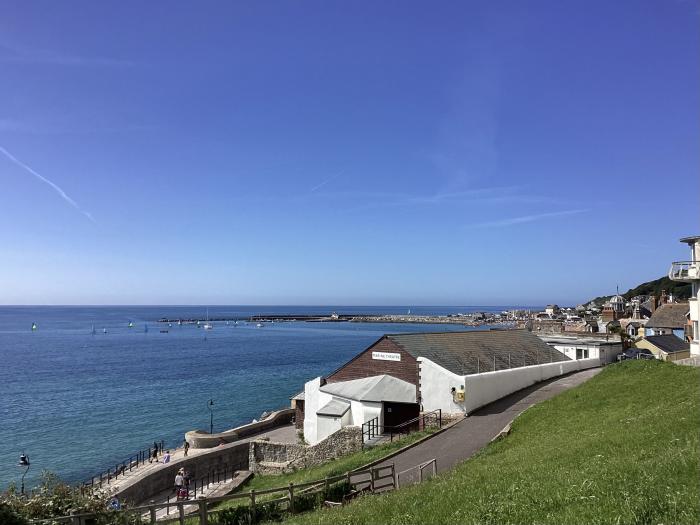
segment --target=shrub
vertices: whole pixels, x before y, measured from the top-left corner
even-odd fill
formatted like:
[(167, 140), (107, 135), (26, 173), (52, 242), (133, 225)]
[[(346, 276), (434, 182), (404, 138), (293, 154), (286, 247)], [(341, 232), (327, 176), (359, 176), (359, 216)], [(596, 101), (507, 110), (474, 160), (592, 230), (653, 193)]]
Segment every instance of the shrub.
[[(94, 525), (137, 525), (142, 522), (139, 516), (114, 511), (108, 507), (109, 498), (107, 494), (103, 492), (81, 493), (79, 488), (66, 484), (51, 473), (43, 472), (40, 485), (25, 497), (17, 493), (15, 488), (11, 487), (5, 492), (0, 495), (0, 505), (7, 511), (25, 520), (17, 523), (26, 523), (26, 520), (39, 519), (49, 519), (69, 515), (72, 511), (79, 514), (95, 514)], [(0, 520), (0, 523), (5, 524), (5, 520)]]

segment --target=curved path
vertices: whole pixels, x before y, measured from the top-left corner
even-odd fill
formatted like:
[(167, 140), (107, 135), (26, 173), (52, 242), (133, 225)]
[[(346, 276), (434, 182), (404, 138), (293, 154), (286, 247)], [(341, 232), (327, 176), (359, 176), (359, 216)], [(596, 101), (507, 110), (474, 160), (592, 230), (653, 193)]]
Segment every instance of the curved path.
[[(399, 482), (401, 486), (418, 481), (418, 472), (415, 466), (435, 458), (437, 465), (437, 473), (451, 469), (457, 463), (463, 461), (488, 444), (507, 425), (530, 406), (553, 397), (559, 393), (581, 384), (601, 371), (601, 368), (592, 368), (542, 382), (536, 384), (514, 393), (477, 410), (450, 428), (432, 438), (389, 459), (382, 464), (395, 464), (396, 471), (400, 473)], [(424, 474), (428, 475), (431, 469), (429, 467)]]

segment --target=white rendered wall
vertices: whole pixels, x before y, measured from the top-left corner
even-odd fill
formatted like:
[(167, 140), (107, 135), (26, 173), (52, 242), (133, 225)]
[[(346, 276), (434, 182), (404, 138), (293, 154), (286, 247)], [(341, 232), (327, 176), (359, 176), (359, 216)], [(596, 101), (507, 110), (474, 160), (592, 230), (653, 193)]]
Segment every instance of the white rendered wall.
[(324, 439), (340, 429), (342, 426), (341, 418), (331, 416), (317, 415), (317, 435), (318, 441)]
[(600, 365), (600, 359), (585, 359), (535, 365), (466, 376), (465, 410), (471, 412), (476, 409), (538, 382), (557, 376)]
[(334, 397), (329, 394), (320, 391), (321, 376), (306, 382), (304, 390), (305, 396), (304, 438), (308, 442), (313, 445), (327, 436), (319, 436), (319, 431), (317, 422), (318, 418), (316, 412)]
[(419, 367), (422, 411), (426, 412), (440, 409), (446, 413), (465, 413), (465, 408), (463, 403), (455, 403), (451, 391), (451, 387), (460, 390), (465, 384), (465, 377), (456, 375), (426, 358), (418, 357)]

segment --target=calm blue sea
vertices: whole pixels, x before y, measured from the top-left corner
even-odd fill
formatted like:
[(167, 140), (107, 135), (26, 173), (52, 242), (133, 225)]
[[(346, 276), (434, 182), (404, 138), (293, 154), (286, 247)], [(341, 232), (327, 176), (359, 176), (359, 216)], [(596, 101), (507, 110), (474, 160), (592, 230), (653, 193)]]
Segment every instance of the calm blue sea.
[[(20, 452), (25, 452), (33, 463), (26, 480), (32, 485), (42, 470), (49, 470), (70, 482), (84, 479), (159, 439), (169, 446), (181, 445), (185, 430), (209, 428), (208, 399), (214, 399), (214, 431), (231, 428), (256, 418), (265, 410), (289, 406), (289, 397), (301, 390), (306, 380), (332, 371), (385, 333), (428, 331), (465, 330), (462, 326), (438, 325), (334, 323), (266, 323), (262, 329), (252, 324), (227, 325), (220, 321), (208, 332), (193, 325), (173, 325), (166, 334), (159, 331), (167, 326), (155, 322), (161, 317), (178, 318), (205, 317), (205, 307), (0, 307), (0, 489), (19, 479), (23, 470), (16, 466)], [(408, 307), (289, 307), (209, 307), (210, 317), (306, 313), (406, 313)], [(445, 314), (474, 311), (500, 311), (514, 306), (491, 307), (411, 307), (412, 314)], [(37, 331), (30, 330), (36, 321)]]

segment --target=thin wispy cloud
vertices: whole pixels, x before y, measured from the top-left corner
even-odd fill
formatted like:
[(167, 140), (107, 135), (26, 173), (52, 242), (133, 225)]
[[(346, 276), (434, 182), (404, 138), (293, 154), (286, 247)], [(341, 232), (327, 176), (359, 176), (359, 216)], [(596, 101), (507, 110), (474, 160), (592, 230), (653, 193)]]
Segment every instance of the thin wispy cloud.
[(343, 172), (339, 172), (323, 181), (310, 189), (310, 193), (314, 193), (315, 192), (329, 183), (336, 179), (343, 174)]
[(96, 222), (90, 213), (80, 208), (78, 204), (60, 187), (56, 184), (38, 173), (30, 167), (22, 162), (4, 148), (5, 147), (0, 146), (0, 153), (1, 153), (14, 163), (33, 175), (41, 181), (47, 184), (57, 192), (61, 197), (65, 201), (82, 214), (86, 216), (88, 219), (94, 223)]
[(467, 225), (467, 228), (491, 228), (504, 227), (543, 220), (544, 219), (574, 215), (587, 212), (587, 209), (576, 209), (572, 210), (568, 210), (538, 214), (528, 215), (510, 218), (494, 221), (485, 222)]

